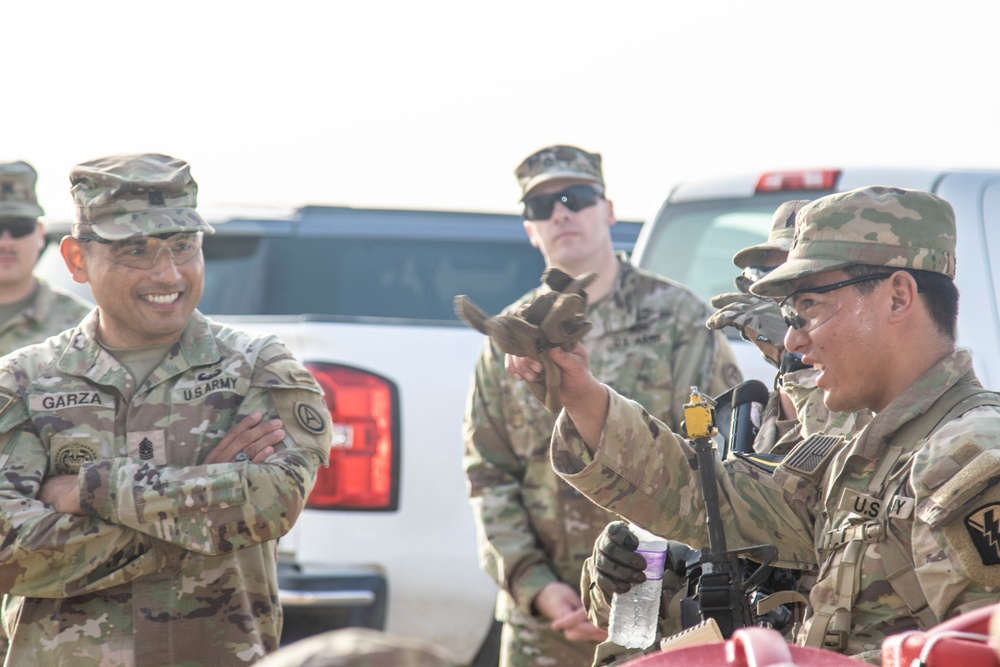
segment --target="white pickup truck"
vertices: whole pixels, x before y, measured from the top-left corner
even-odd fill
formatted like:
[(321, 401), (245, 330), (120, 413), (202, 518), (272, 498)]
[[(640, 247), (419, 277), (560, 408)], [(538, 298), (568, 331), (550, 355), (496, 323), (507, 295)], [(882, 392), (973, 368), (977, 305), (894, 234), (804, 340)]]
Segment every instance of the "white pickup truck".
[[(735, 291), (733, 279), (739, 271), (731, 262), (736, 251), (763, 241), (769, 233), (773, 211), (784, 201), (816, 198), (824, 195), (870, 185), (892, 186), (930, 191), (949, 201), (955, 210), (957, 226), (957, 283), (961, 296), (958, 327), (958, 344), (972, 351), (977, 374), (986, 387), (1000, 389), (1000, 258), (995, 269), (990, 258), (1000, 256), (1000, 170), (907, 170), (883, 168), (845, 168), (796, 171), (771, 171), (683, 183), (671, 190), (654, 219), (645, 223), (631, 260), (639, 266), (687, 284), (706, 301), (716, 294)], [(746, 377), (759, 379), (768, 384), (773, 381), (774, 369), (766, 364), (753, 346), (736, 338), (730, 340)]]
[[(313, 206), (271, 219), (209, 218), (218, 232), (205, 238), (206, 287), (200, 308), (206, 314), (239, 328), (273, 332), (308, 366), (324, 388), (337, 431), (329, 468), (321, 470), (307, 506), (293, 530), (278, 544), (284, 560), (279, 574), (285, 619), (284, 643), (325, 630), (360, 625), (428, 639), (450, 648), (463, 663), (496, 665), (496, 632), (492, 632), (496, 587), (479, 569), (475, 533), (462, 467), (461, 422), (482, 335), (461, 324), (453, 313), (453, 296), (463, 293), (492, 315), (538, 284), (544, 267), (540, 254), (527, 241), (520, 216), (446, 212), (356, 209)], [(56, 249), (49, 247), (38, 266), (49, 281), (66, 289), (81, 288), (71, 281)], [(611, 229), (617, 248), (628, 252), (638, 235), (639, 223), (621, 222)], [(67, 232), (67, 225), (49, 224), (48, 234), (55, 241)]]

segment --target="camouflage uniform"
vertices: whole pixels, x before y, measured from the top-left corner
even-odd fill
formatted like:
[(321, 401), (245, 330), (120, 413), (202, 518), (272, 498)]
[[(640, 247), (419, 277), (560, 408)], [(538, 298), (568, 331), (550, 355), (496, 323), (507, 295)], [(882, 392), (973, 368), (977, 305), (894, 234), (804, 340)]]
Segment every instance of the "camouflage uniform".
[[(330, 449), (329, 416), (318, 384), (276, 337), (232, 330), (193, 311), (179, 338), (140, 385), (97, 340), (100, 312), (97, 308), (76, 327), (0, 360), (0, 563), (0, 589), (22, 599), (5, 618), (11, 639), (6, 665), (138, 666), (149, 665), (241, 665), (253, 663), (278, 646), (281, 628), (276, 565), (276, 540), (291, 528)], [(212, 230), (194, 210), (196, 188), (185, 163), (166, 155), (115, 156), (77, 166), (71, 177), (79, 210), (73, 235), (96, 234), (120, 239), (150, 233)], [(202, 462), (236, 424), (253, 413), (281, 419), (285, 437), (265, 462), (238, 461), (207, 465)], [(59, 512), (36, 498), (47, 476), (76, 475), (82, 515)]]
[[(5, 322), (0, 323), (0, 357), (21, 347), (41, 341), (50, 336), (77, 325), (93, 306), (75, 296), (50, 288), (43, 280), (35, 277), (36, 288), (25, 308)], [(0, 164), (0, 221), (25, 220), (36, 220), (45, 213), (38, 203), (35, 192), (37, 174), (30, 164), (22, 162)]]
[[(948, 354), (893, 400), (849, 444), (836, 437), (814, 436), (797, 445), (772, 475), (741, 457), (716, 464), (724, 528), (730, 549), (769, 542), (778, 546), (779, 565), (804, 568), (819, 566), (818, 579), (810, 594), (811, 610), (797, 641), (838, 650), (878, 664), (880, 643), (886, 635), (931, 626), (946, 618), (1000, 600), (1000, 553), (995, 531), (1000, 510), (1000, 442), (1000, 397), (982, 391), (966, 351)], [(562, 477), (598, 503), (658, 533), (671, 535), (701, 546), (707, 542), (698, 476), (687, 463), (694, 457), (692, 447), (634, 403), (610, 391), (609, 415), (596, 452), (590, 453), (564, 412), (553, 436), (553, 464)], [(766, 295), (783, 294), (789, 279), (850, 265), (853, 256), (868, 264), (954, 274), (954, 218), (949, 205), (928, 193), (871, 187), (818, 200), (798, 228), (788, 262), (752, 288)]]
[(0, 357), (27, 345), (39, 342), (50, 336), (77, 325), (94, 306), (73, 295), (51, 288), (44, 280), (39, 278), (36, 291), (30, 304), (17, 315), (0, 326)]
[[(548, 448), (555, 419), (530, 392), (525, 383), (513, 380), (504, 369), (503, 354), (487, 339), (477, 366), (464, 424), (466, 447), (465, 467), (478, 530), (482, 566), (501, 588), (496, 618), (507, 623), (507, 637), (514, 642), (508, 665), (590, 665), (595, 644), (565, 641), (561, 633), (548, 630), (548, 623), (532, 614), (532, 600), (547, 583), (562, 582), (577, 587), (582, 567), (602, 529), (616, 517), (591, 502), (557, 478), (548, 459)], [(707, 307), (684, 287), (622, 263), (616, 289), (605, 299), (590, 308), (587, 319), (595, 326), (583, 341), (594, 375), (664, 415), (676, 429), (692, 383), (718, 393), (741, 380), (732, 353), (721, 334), (706, 330)], [(533, 291), (504, 311), (513, 313), (519, 305), (538, 297)]]
[[(12, 633), (8, 665), (249, 664), (277, 647), (280, 629), (276, 574), (276, 540), (293, 525), (328, 449), (325, 438), (295, 416), (304, 411), (326, 414), (316, 382), (276, 339), (234, 331), (195, 314), (180, 340), (140, 388), (96, 339), (96, 311), (80, 327), (8, 356), (0, 370), (2, 476), (0, 480), (0, 532), (6, 536), (0, 555), (2, 589), (25, 598)], [(265, 464), (200, 464), (231, 426), (254, 411), (283, 419), (287, 440)], [(45, 475), (78, 472), (85, 518), (61, 514), (33, 499)]]
[[(77, 325), (93, 306), (73, 295), (52, 289), (43, 279), (35, 277), (36, 287), (26, 306), (0, 325), (0, 357), (22, 347), (39, 342), (51, 336)], [(45, 213), (37, 201), (35, 190), (37, 174), (32, 166), (24, 162), (0, 164), (0, 221), (12, 219), (36, 219)], [(0, 622), (0, 663), (6, 652), (7, 640)], [(7, 609), (8, 603), (5, 596), (0, 609)]]

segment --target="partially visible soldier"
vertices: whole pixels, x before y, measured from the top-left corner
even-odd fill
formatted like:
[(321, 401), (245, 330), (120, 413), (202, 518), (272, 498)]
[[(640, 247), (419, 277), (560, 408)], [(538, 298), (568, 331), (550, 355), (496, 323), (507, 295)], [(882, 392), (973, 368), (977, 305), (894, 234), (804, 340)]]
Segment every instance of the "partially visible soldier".
[[(26, 162), (0, 163), (0, 357), (24, 346), (39, 342), (79, 323), (93, 306), (73, 295), (52, 288), (41, 278), (32, 273), (45, 244), (44, 226), (38, 219), (45, 213), (38, 203), (35, 190), (37, 174), (34, 168)], [(4, 624), (0, 621), (0, 662), (6, 652), (7, 638)], [(0, 609), (7, 609), (8, 602), (5, 594)]]
[(796, 213), (811, 200), (793, 200), (782, 204), (775, 211), (768, 239), (763, 243), (743, 249), (734, 255), (733, 262), (742, 272), (735, 281), (739, 292), (714, 296), (711, 303), (719, 309), (708, 320), (708, 327), (719, 330), (727, 326), (735, 327), (744, 339), (754, 344), (769, 363), (776, 367), (775, 386), (762, 413), (760, 428), (754, 440), (754, 451), (758, 453), (783, 454), (810, 435), (821, 432), (828, 435), (851, 437), (872, 419), (871, 411), (865, 409), (848, 413), (831, 413), (822, 403), (822, 392), (817, 389), (815, 379), (818, 371), (801, 363), (801, 355), (787, 352), (783, 346), (788, 327), (775, 300), (750, 293), (751, 285), (785, 262), (792, 243)]
[[(763, 243), (740, 250), (733, 257), (734, 264), (742, 271), (735, 280), (738, 292), (714, 296), (711, 303), (719, 309), (708, 319), (707, 326), (712, 329), (736, 328), (743, 339), (755, 345), (776, 371), (774, 387), (760, 415), (760, 425), (752, 445), (755, 454), (784, 455), (812, 433), (819, 432), (850, 437), (872, 419), (872, 413), (867, 410), (846, 414), (830, 412), (822, 403), (822, 393), (815, 385), (816, 370), (801, 363), (801, 356), (787, 352), (783, 346), (788, 327), (775, 300), (750, 294), (751, 285), (785, 262), (793, 239), (795, 215), (810, 200), (793, 200), (782, 204), (775, 211), (769, 236)], [(608, 525), (596, 543), (581, 583), (589, 618), (600, 627), (607, 627), (611, 595), (615, 592), (623, 593), (644, 579), (645, 562), (634, 553), (639, 543), (628, 535), (618, 521)], [(663, 579), (664, 599), (661, 608), (665, 613), (660, 622), (660, 634), (665, 637), (681, 631), (680, 603), (687, 594), (687, 580), (668, 570)], [(598, 648), (595, 665), (611, 665), (642, 651), (622, 649), (608, 641)], [(683, 573), (690, 549), (681, 543), (671, 542), (669, 564)], [(799, 590), (807, 593), (813, 580), (813, 573), (799, 572)], [(789, 634), (795, 631), (791, 623), (783, 630)], [(797, 405), (803, 410), (800, 416), (796, 411)]]
[[(996, 516), (1000, 516), (999, 449), (1000, 398), (979, 385), (968, 353), (954, 347), (959, 295), (953, 281), (956, 263), (955, 217), (950, 204), (928, 192), (871, 186), (824, 197), (800, 210), (788, 260), (750, 288), (757, 295), (782, 298), (782, 312), (790, 326), (784, 346), (821, 371), (817, 379), (826, 407), (835, 411), (873, 410), (875, 418), (851, 440), (814, 434), (791, 451), (773, 473), (736, 457), (715, 463), (726, 538), (730, 548), (771, 543), (778, 547), (778, 566), (820, 569), (810, 595), (810, 611), (797, 642), (841, 652), (878, 664), (883, 637), (933, 624), (1000, 600), (1000, 557), (996, 537)], [(695, 546), (706, 543), (703, 503), (689, 443), (636, 405), (601, 384), (589, 373), (581, 347), (570, 353), (551, 349), (550, 356), (562, 369), (561, 397), (564, 408), (553, 437), (552, 461), (561, 476), (594, 500), (657, 533), (677, 536)], [(530, 381), (540, 368), (532, 359), (509, 359), (510, 373)]]
[(19, 162), (0, 164), (0, 356), (53, 335), (78, 324), (93, 306), (75, 296), (50, 288), (45, 281), (32, 273), (45, 244), (44, 225), (37, 219), (45, 213), (37, 202), (35, 191), (37, 173), (27, 162)]
[[(481, 565), (500, 587), (497, 616), (503, 623), (501, 665), (591, 665), (596, 644), (607, 636), (587, 620), (579, 590), (582, 567), (603, 527), (618, 517), (596, 506), (557, 477), (547, 456), (555, 418), (524, 384), (513, 380), (504, 372), (504, 354), (487, 338), (478, 364), (464, 422), (465, 466), (479, 536)], [(711, 310), (685, 287), (637, 269), (615, 255), (609, 228), (616, 222), (611, 200), (606, 200), (600, 155), (569, 146), (550, 146), (527, 157), (515, 170), (524, 206), (524, 226), (530, 242), (542, 253), (547, 267), (560, 269), (573, 277), (594, 271), (598, 277), (588, 288), (588, 319), (594, 327), (582, 342), (590, 356), (590, 368), (596, 376), (664, 416), (677, 429), (692, 383), (720, 393), (742, 379), (725, 337), (703, 326)], [(504, 310), (509, 313), (539, 296), (538, 289)]]
[(62, 665), (115, 667), (248, 665), (277, 648), (281, 627), (276, 565), (276, 540), (292, 527), (330, 447), (329, 416), (318, 384), (275, 337), (232, 330), (205, 318), (196, 309), (204, 287), (203, 233), (214, 231), (196, 212), (197, 187), (186, 162), (160, 154), (113, 155), (77, 165), (70, 174), (77, 221), (59, 249), (75, 281), (89, 284), (98, 306), (77, 327), (3, 358), (0, 369), (0, 589), (22, 598), (11, 628), (6, 666)]

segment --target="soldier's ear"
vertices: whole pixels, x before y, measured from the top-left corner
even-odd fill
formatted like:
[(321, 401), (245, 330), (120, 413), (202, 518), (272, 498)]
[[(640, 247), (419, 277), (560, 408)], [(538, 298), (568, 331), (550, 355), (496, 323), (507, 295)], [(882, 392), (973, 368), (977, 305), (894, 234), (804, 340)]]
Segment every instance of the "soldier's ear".
[(891, 292), (891, 318), (895, 321), (903, 320), (911, 315), (917, 302), (918, 287), (912, 275), (905, 271), (896, 271), (888, 281)]
[(60, 243), (60, 252), (69, 271), (74, 281), (82, 284), (88, 282), (87, 274), (84, 260), (85, 256), (85, 251), (81, 242), (77, 239), (71, 236), (65, 236)]

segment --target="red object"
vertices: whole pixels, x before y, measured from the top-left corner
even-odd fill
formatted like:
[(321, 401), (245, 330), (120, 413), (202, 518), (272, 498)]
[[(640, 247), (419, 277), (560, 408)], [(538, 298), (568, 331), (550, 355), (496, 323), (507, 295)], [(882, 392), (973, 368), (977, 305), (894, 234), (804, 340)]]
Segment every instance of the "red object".
[(995, 649), (990, 647), (987, 642), (990, 619), (993, 614), (1000, 612), (1000, 603), (968, 612), (940, 624), (929, 631), (904, 633), (887, 637), (882, 644), (882, 667), (981, 667), (1000, 667), (1000, 662)]
[(800, 170), (796, 171), (769, 172), (761, 175), (758, 179), (755, 189), (757, 193), (802, 190), (830, 190), (834, 189), (841, 172), (837, 170)]
[(389, 380), (361, 370), (340, 365), (306, 362), (306, 366), (324, 390), (324, 398), (331, 415), (330, 427), (333, 436), (329, 467), (320, 467), (314, 487), (305, 506), (314, 509), (343, 510), (395, 510), (398, 505), (399, 452), (398, 390)]
[(821, 667), (858, 667), (860, 663), (837, 653), (819, 649), (789, 645), (781, 634), (774, 630), (762, 628), (744, 628), (734, 632), (732, 639), (727, 641), (680, 648), (644, 656), (624, 663), (628, 667), (787, 667), (798, 666)]

